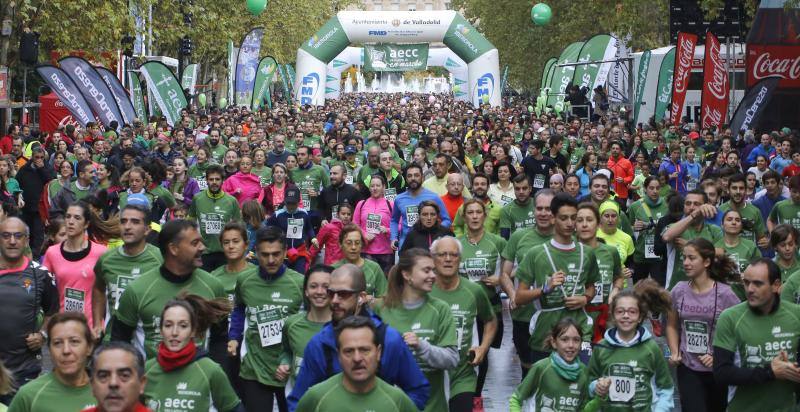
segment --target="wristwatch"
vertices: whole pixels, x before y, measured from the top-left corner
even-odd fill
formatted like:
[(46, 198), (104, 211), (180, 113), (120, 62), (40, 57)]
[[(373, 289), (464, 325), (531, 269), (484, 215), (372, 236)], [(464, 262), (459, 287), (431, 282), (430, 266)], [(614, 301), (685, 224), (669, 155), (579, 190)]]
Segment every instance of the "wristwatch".
[(38, 331), (38, 332), (44, 339), (46, 341), (48, 340), (48, 336), (47, 332), (43, 329), (41, 330)]

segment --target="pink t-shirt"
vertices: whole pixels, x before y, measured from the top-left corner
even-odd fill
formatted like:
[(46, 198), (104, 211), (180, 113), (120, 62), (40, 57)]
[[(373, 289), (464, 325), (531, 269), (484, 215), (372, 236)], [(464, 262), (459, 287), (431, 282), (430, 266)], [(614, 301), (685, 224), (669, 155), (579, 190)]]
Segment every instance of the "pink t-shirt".
[(55, 277), (59, 294), (60, 312), (71, 311), (84, 313), (88, 320), (90, 327), (93, 327), (92, 310), (92, 292), (95, 280), (94, 266), (101, 255), (107, 250), (106, 246), (90, 241), (90, 250), (87, 256), (77, 261), (69, 261), (62, 256), (60, 243), (49, 247), (45, 253), (43, 263)]

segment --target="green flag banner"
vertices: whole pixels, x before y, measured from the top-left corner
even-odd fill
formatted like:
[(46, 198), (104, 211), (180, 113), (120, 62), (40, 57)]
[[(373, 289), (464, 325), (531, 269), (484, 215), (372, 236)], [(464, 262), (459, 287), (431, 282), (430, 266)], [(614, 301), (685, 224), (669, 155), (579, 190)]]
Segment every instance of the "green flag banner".
[(290, 90), (294, 90), (295, 71), (293, 66), (290, 64), (286, 64), (285, 67), (288, 82)]
[(267, 105), (271, 105), (271, 99), (269, 99), (269, 88), (278, 65), (275, 59), (269, 55), (260, 60), (256, 74), (254, 85), (252, 108), (253, 111), (260, 109), (266, 101)]
[(197, 75), (199, 71), (199, 64), (190, 64), (185, 67), (182, 74), (181, 79), (181, 86), (183, 90), (188, 90), (189, 94), (194, 94), (194, 90), (197, 80)]
[(368, 44), (364, 46), (364, 69), (368, 71), (391, 72), (395, 72), (417, 70), (426, 70), (427, 66), (428, 52), (428, 43), (420, 43), (418, 44), (376, 44), (372, 45)]
[[(579, 53), (578, 62), (590, 62), (605, 61), (613, 59), (617, 50), (615, 39), (611, 36), (607, 34), (600, 34), (594, 36), (585, 42)], [(571, 82), (581, 88), (586, 87), (589, 91), (588, 97), (591, 102), (595, 87), (604, 85), (610, 68), (613, 63), (594, 63), (575, 66), (575, 71)]]
[(657, 89), (654, 113), (655, 121), (659, 122), (663, 119), (671, 101), (675, 58), (676, 49), (673, 47), (664, 57), (660, 66)]
[(287, 79), (286, 77), (287, 75), (283, 66), (279, 64), (277, 67), (277, 69), (283, 88), (285, 97), (288, 101), (291, 97), (291, 95)]
[(142, 65), (140, 69), (152, 93), (149, 98), (154, 99), (170, 126), (174, 126), (180, 119), (180, 111), (187, 107), (188, 103), (180, 84), (172, 71), (165, 64), (155, 61), (151, 61)]
[(147, 123), (148, 118), (147, 115), (147, 110), (145, 104), (143, 91), (141, 85), (141, 80), (136, 72), (132, 71), (128, 71), (128, 81), (130, 89), (131, 100), (135, 109), (136, 115), (143, 123)]
[(543, 68), (541, 81), (539, 86), (540, 90), (544, 88), (548, 85), (553, 72), (553, 70), (557, 61), (557, 57), (550, 57), (546, 62)]
[(568, 45), (561, 53), (555, 66), (555, 70), (549, 84), (550, 89), (546, 103), (547, 106), (554, 106), (556, 103), (563, 102), (565, 98), (564, 94), (567, 86), (572, 80), (573, 75), (576, 66), (557, 66), (559, 65), (577, 62), (581, 49), (585, 42), (579, 41)]
[(503, 73), (501, 80), (501, 88), (500, 86), (501, 94), (505, 89), (505, 87), (507, 83), (509, 65), (505, 65)]
[(322, 62), (328, 62), (335, 58), (339, 52), (351, 44), (337, 17), (333, 17), (321, 28), (302, 45), (301, 49), (307, 52)]
[(651, 50), (646, 50), (641, 55), (637, 73), (635, 92), (634, 115), (634, 125), (638, 125), (639, 121), (639, 114), (645, 89), (651, 56)]
[(444, 36), (443, 43), (464, 60), (468, 64), (495, 47), (469, 23), (460, 13), (456, 13), (447, 31)]

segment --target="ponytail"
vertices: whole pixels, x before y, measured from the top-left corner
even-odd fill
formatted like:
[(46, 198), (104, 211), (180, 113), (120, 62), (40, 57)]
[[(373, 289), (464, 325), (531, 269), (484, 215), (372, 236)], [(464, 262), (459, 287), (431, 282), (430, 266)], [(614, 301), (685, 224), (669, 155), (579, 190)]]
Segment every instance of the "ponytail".
[(639, 324), (643, 322), (647, 313), (651, 312), (656, 313), (666, 313), (672, 308), (671, 297), (670, 293), (663, 288), (653, 279), (645, 278), (636, 283), (632, 289), (623, 290), (616, 294), (612, 300), (610, 311), (613, 314), (620, 299), (625, 298), (631, 298), (636, 299), (640, 314)]
[(711, 262), (707, 270), (708, 275), (713, 281), (729, 284), (739, 281), (738, 266), (728, 255), (717, 256), (715, 247), (711, 242), (704, 238), (696, 238), (689, 241), (684, 247), (691, 246), (696, 250), (702, 259), (707, 259)]
[(161, 314), (159, 327), (163, 324), (164, 314), (169, 308), (178, 306), (186, 309), (189, 314), (195, 336), (203, 335), (208, 328), (228, 315), (233, 308), (227, 298), (207, 299), (201, 296), (195, 294), (191, 294), (186, 291), (181, 291), (174, 300), (167, 302)]

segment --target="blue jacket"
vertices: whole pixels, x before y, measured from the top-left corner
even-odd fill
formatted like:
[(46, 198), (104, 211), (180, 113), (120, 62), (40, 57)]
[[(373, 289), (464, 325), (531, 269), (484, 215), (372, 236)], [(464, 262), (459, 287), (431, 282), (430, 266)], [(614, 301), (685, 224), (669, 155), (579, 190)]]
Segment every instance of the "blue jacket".
[[(286, 244), (287, 248), (298, 248), (302, 245), (307, 245), (315, 236), (310, 215), (303, 209), (297, 209), (293, 212), (289, 212), (284, 208), (276, 211), (274, 215), (266, 219), (264, 226), (278, 226), (286, 235)], [(289, 228), (289, 219), (303, 219), (303, 224), (302, 231), (299, 238), (291, 238), (287, 232)]]
[[(379, 377), (388, 383), (399, 387), (409, 396), (419, 410), (423, 410), (430, 395), (430, 384), (423, 374), (402, 336), (397, 330), (391, 327), (387, 327), (380, 360)], [(304, 351), (302, 364), (291, 393), (287, 398), (288, 407), (290, 412), (294, 412), (300, 399), (310, 387), (329, 378), (326, 373), (328, 369), (324, 346), (333, 353), (331, 371), (335, 374), (342, 372), (336, 354), (337, 349), (332, 323), (328, 322), (309, 342)], [(376, 327), (382, 324), (380, 317), (368, 311)]]
[(763, 145), (760, 144), (751, 151), (747, 157), (746, 162), (748, 167), (755, 165), (756, 158), (758, 155), (762, 155), (766, 157), (769, 163), (776, 154), (776, 150), (774, 146), (769, 146), (765, 149)]
[(658, 170), (659, 174), (664, 171), (671, 175), (673, 173), (678, 172), (678, 176), (675, 178), (669, 178), (668, 182), (669, 186), (676, 190), (678, 192), (682, 194), (686, 194), (686, 177), (687, 173), (686, 169), (682, 168), (680, 163), (673, 163), (670, 158), (665, 158), (662, 162)]
[[(406, 236), (415, 222), (410, 225), (408, 224), (407, 207), (412, 206), (418, 206), (422, 201), (431, 200), (437, 203), (440, 209), (441, 225), (444, 227), (450, 227), (451, 220), (446, 208), (440, 197), (433, 192), (425, 188), (421, 188), (419, 195), (414, 198), (409, 191), (403, 192), (396, 197), (393, 207), (391, 222), (391, 240), (399, 240), (398, 247), (402, 246)], [(402, 216), (402, 226), (398, 235), (398, 227), (401, 223)]]

